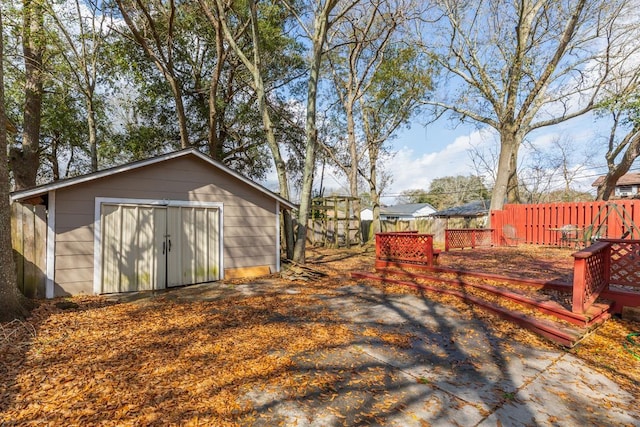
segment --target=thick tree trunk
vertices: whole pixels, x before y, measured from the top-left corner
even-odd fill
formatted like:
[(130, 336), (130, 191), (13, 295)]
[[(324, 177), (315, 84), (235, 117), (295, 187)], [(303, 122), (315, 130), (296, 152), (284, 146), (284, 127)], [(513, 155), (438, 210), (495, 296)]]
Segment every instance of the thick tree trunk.
[(44, 43), (42, 39), (43, 25), (43, 17), (41, 0), (25, 0), (23, 4), (23, 50), (25, 65), (25, 96), (23, 137), (21, 149), (12, 148), (11, 157), (12, 167), (16, 189), (22, 189), (35, 186), (39, 162), (39, 146), (43, 89), (43, 79), (42, 60), (44, 48)]
[[(500, 132), (501, 141), (497, 172), (495, 185), (492, 193), (491, 204), (491, 210), (502, 210), (505, 203), (510, 193), (514, 195), (509, 185), (514, 183), (514, 175), (517, 173), (516, 167), (517, 159), (517, 154), (520, 141), (517, 137), (515, 132), (506, 130)], [(515, 181), (517, 183), (517, 178)]]
[[(509, 165), (509, 173), (507, 193), (507, 203), (520, 203), (519, 182), (517, 171), (518, 153), (520, 145), (520, 142), (518, 142), (513, 145), (513, 151), (512, 149)], [(515, 138), (519, 141), (521, 139)]]
[[(17, 288), (16, 275), (11, 238), (11, 211), (9, 203), (10, 184), (7, 157), (7, 137), (4, 95), (4, 80), (3, 67), (0, 65), (0, 322), (10, 321), (16, 318), (26, 317), (26, 310), (22, 304), (22, 296)], [(0, 64), (4, 64), (3, 45), (2, 38), (0, 36)], [(0, 34), (2, 34), (2, 15), (0, 10)]]
[(300, 206), (299, 206), (297, 235), (294, 250), (294, 261), (305, 264), (306, 258), (306, 243), (308, 222), (312, 199), (312, 190), (317, 148), (317, 131), (316, 124), (317, 92), (321, 68), (322, 50), (324, 45), (329, 24), (328, 20), (330, 12), (336, 4), (336, 0), (327, 0), (322, 11), (315, 17), (314, 26), (313, 49), (307, 91), (307, 106), (305, 128), (306, 145)]

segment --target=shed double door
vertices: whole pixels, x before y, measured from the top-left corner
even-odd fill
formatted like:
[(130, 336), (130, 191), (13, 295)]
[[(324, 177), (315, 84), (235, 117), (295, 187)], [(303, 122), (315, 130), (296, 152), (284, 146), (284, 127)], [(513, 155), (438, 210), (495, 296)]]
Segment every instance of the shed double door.
[(150, 290), (219, 280), (219, 209), (213, 208), (182, 206), (155, 206), (112, 204), (103, 204), (101, 209), (102, 237), (102, 292), (106, 293)]

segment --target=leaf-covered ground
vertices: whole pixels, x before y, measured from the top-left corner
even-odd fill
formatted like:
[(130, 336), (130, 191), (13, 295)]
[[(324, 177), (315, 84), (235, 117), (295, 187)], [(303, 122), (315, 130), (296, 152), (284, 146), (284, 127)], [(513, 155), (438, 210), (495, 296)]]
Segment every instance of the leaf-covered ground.
[[(336, 384), (348, 384), (354, 392), (353, 405), (358, 409), (361, 394), (380, 396), (361, 408), (360, 414), (348, 422), (375, 423), (378, 411), (402, 410), (392, 398), (386, 398), (385, 384), (391, 381), (393, 374), (379, 367), (354, 366), (350, 369), (326, 369), (331, 360), (322, 360), (322, 354), (335, 356), (342, 347), (354, 343), (354, 333), (326, 306), (324, 298), (346, 283), (349, 270), (372, 268), (373, 248), (366, 247), (349, 250), (309, 250), (309, 266), (327, 273), (328, 277), (312, 280), (268, 280), (264, 284), (241, 281), (224, 284), (225, 292), (199, 294), (191, 299), (188, 289), (177, 299), (172, 292), (125, 302), (103, 297), (79, 297), (42, 302), (28, 320), (0, 325), (0, 425), (246, 425), (265, 417), (272, 408), (245, 397), (278, 390), (285, 399), (322, 402), (327, 411), (334, 411), (332, 402), (336, 395)], [(640, 381), (640, 363), (623, 346), (626, 335), (640, 330), (640, 324), (615, 318), (608, 322), (572, 351), (585, 362), (637, 394)], [(510, 270), (529, 277), (555, 278), (570, 275), (571, 263), (566, 251), (528, 248), (511, 249), (483, 256), (481, 251), (461, 251), (441, 256), (441, 264), (503, 273)], [(398, 349), (408, 346), (409, 337), (370, 327), (358, 333), (365, 337), (374, 337)], [(537, 346), (550, 346), (528, 333), (512, 334), (514, 326), (496, 320), (492, 325), (513, 339), (521, 339)], [(433, 296), (433, 300), (452, 305), (459, 304), (455, 299)], [(335, 408), (337, 420), (344, 416)]]
[[(563, 281), (572, 284), (573, 276), (573, 249), (527, 245), (521, 245), (517, 247), (498, 247), (470, 250), (455, 250), (448, 252), (442, 252), (438, 260), (439, 266), (478, 272), (487, 272), (517, 277)], [(640, 332), (640, 322), (628, 320), (615, 316), (584, 339), (570, 351), (589, 365), (630, 390), (635, 390), (636, 396), (640, 400), (640, 353), (640, 337), (628, 335)], [(334, 272), (371, 269), (371, 260), (375, 255), (373, 246), (364, 249), (336, 251), (330, 255), (322, 251), (311, 258), (311, 263), (320, 268), (324, 268)], [(526, 341), (534, 341), (537, 346), (552, 346), (536, 336), (527, 332), (520, 334), (510, 335), (511, 338)], [(461, 310), (469, 309), (466, 305), (451, 297), (433, 295), (430, 297), (446, 304), (459, 306)], [(499, 321), (491, 323), (504, 331), (495, 331), (498, 335), (514, 326), (506, 322)], [(411, 290), (393, 286), (393, 292), (414, 292)], [(634, 347), (628, 340), (633, 340), (638, 346)], [(487, 315), (477, 312), (477, 316)]]

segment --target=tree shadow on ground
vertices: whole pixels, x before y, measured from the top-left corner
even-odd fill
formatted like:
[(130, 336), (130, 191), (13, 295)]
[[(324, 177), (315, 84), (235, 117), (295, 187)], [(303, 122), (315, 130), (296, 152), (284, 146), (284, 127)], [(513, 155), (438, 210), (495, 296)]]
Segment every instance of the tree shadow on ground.
[[(25, 353), (3, 395), (0, 423), (29, 424), (43, 420), (55, 424), (81, 424), (104, 423), (150, 425), (198, 423), (204, 425), (419, 425), (423, 423), (477, 425), (497, 411), (518, 403), (518, 393), (527, 380), (549, 365), (545, 350), (517, 344), (512, 338), (523, 331), (515, 327), (497, 331), (497, 319), (479, 312), (473, 307), (426, 294), (335, 277), (316, 282), (294, 283), (272, 279), (240, 284), (217, 283), (153, 294), (130, 302), (95, 305), (80, 303), (78, 309), (56, 312), (39, 323), (38, 338)], [(522, 421), (539, 419), (526, 404), (517, 407)], [(586, 405), (590, 402), (575, 400), (576, 405)]]

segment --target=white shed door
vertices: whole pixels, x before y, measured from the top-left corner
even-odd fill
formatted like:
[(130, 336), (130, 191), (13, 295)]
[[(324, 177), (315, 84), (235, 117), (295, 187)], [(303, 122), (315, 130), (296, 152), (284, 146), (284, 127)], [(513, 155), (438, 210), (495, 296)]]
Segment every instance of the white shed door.
[(219, 210), (215, 208), (181, 207), (166, 207), (131, 205), (102, 204), (102, 293), (108, 293), (160, 289), (170, 286), (177, 286), (219, 280)]
[(167, 256), (167, 286), (176, 286), (214, 281), (220, 279), (219, 264), (219, 210), (212, 208), (188, 207), (168, 207), (167, 235), (169, 250)]

